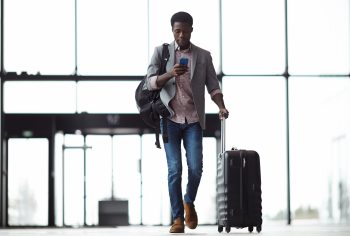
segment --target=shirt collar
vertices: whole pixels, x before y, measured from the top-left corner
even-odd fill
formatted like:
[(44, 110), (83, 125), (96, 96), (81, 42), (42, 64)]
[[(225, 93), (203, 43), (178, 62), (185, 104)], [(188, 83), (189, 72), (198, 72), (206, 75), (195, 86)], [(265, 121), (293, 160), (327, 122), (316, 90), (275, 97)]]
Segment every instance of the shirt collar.
[[(176, 41), (174, 41), (175, 43), (175, 51), (180, 51), (180, 48)], [(190, 52), (192, 48), (192, 44), (190, 42), (190, 45), (188, 49), (182, 50), (184, 52)]]

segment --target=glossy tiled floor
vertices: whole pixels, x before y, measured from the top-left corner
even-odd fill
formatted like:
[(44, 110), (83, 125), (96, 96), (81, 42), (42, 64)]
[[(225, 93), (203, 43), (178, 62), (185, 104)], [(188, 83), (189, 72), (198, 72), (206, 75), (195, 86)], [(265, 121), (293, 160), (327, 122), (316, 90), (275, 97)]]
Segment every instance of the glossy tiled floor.
[[(0, 236), (56, 236), (63, 235), (80, 236), (84, 235), (91, 236), (124, 236), (153, 235), (157, 236), (168, 235), (169, 226), (122, 226), (124, 227), (106, 228), (97, 227), (95, 228), (30, 228), (4, 228), (0, 229)], [(350, 225), (338, 226), (293, 226), (264, 226), (260, 234), (260, 235), (267, 236), (275, 236), (279, 235), (284, 236), (350, 236)], [(185, 234), (190, 235), (205, 235), (210, 236), (215, 235), (249, 235), (249, 234), (247, 229), (239, 229), (231, 228), (231, 232), (228, 234), (226, 232), (218, 233), (217, 226), (200, 226), (194, 230), (186, 229)], [(251, 235), (257, 235), (256, 231)]]

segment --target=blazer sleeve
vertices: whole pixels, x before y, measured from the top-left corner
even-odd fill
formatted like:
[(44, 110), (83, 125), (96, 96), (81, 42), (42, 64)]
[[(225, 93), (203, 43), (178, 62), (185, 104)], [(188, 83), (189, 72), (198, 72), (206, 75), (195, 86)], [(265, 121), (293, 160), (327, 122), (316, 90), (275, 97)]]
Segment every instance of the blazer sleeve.
[(221, 93), (221, 90), (220, 85), (214, 66), (212, 60), (211, 54), (208, 52), (207, 51), (206, 61), (207, 65), (206, 70), (206, 85), (208, 93), (210, 93), (214, 91), (215, 90), (220, 90)]
[(159, 70), (160, 70), (161, 62), (161, 58), (162, 46), (159, 46), (155, 48), (148, 67), (146, 78), (146, 82), (147, 89), (152, 90), (159, 89), (153, 85), (155, 85), (155, 79), (157, 78)]

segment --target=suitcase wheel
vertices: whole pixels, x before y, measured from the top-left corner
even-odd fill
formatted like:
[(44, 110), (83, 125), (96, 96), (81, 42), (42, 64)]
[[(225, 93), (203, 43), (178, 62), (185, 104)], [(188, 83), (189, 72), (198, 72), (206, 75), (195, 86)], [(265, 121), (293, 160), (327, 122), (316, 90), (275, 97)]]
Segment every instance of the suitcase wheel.
[(218, 231), (220, 234), (223, 230), (223, 226), (219, 225), (218, 226)]
[(226, 226), (225, 230), (228, 234), (230, 232), (231, 228), (228, 226)]
[(262, 228), (261, 224), (260, 226), (259, 224), (256, 228), (256, 229), (259, 234)]
[(249, 226), (248, 229), (249, 232), (252, 233), (254, 228), (253, 226)]

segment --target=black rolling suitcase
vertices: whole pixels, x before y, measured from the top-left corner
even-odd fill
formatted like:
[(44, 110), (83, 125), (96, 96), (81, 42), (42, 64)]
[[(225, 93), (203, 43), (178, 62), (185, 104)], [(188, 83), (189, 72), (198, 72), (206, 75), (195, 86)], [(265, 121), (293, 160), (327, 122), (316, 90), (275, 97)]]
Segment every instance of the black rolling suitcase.
[(225, 150), (225, 123), (224, 119), (221, 123), (221, 151), (218, 158), (217, 181), (217, 205), (218, 231), (222, 232), (225, 226), (226, 233), (230, 232), (231, 227), (240, 228), (248, 227), (249, 232), (253, 231), (255, 226), (258, 233), (262, 228), (262, 210), (261, 187), (261, 180), (259, 155), (256, 151), (250, 150), (239, 150), (235, 149), (229, 150)]

